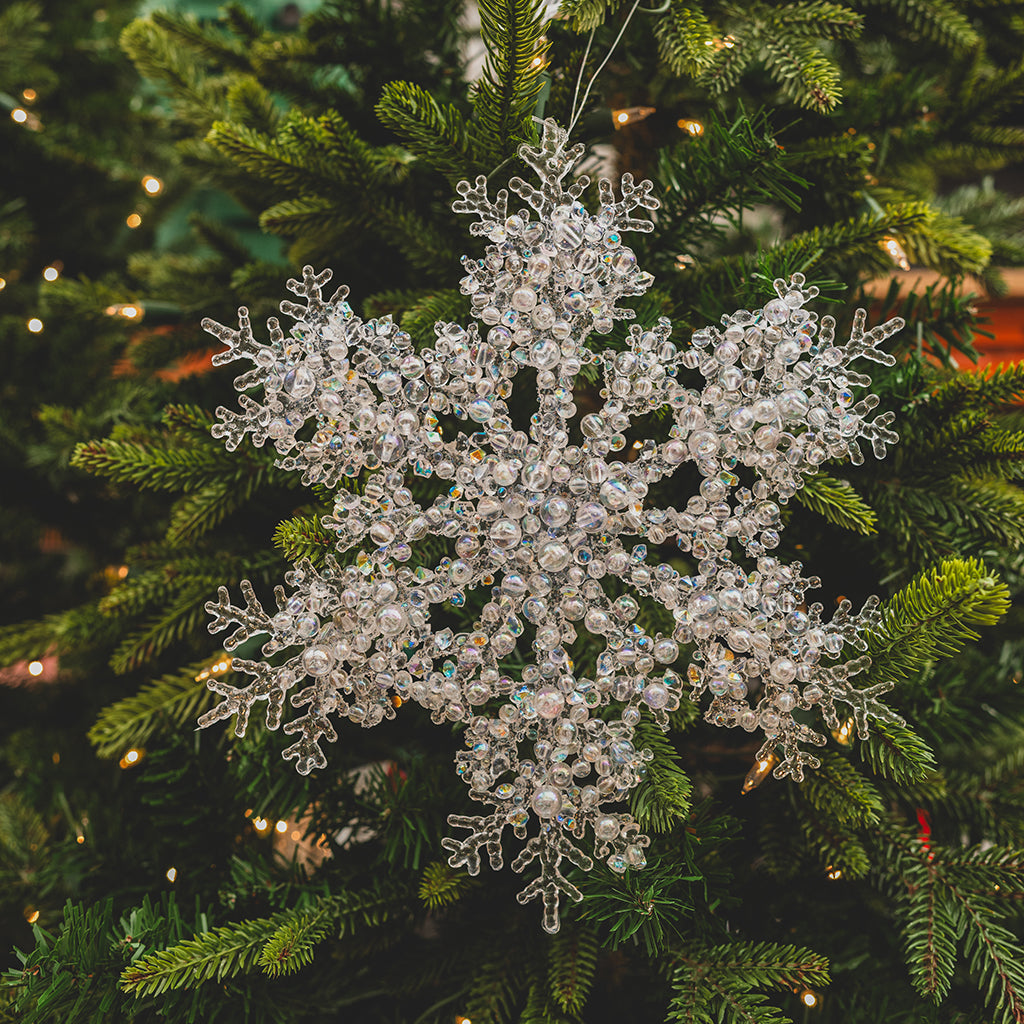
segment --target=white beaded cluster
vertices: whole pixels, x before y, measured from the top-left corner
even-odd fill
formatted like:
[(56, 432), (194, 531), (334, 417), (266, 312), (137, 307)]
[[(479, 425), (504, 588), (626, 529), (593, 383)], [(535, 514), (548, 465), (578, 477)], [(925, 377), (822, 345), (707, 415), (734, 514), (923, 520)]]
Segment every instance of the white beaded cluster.
[[(295, 322), (287, 334), (271, 319), (269, 344), (256, 342), (243, 308), (238, 331), (206, 320), (203, 326), (229, 346), (214, 362), (248, 358), (256, 367), (235, 380), (239, 391), (262, 387), (261, 399), (241, 395), (241, 414), (221, 408), (213, 432), (233, 450), (245, 435), (275, 444), (282, 466), (336, 490), (335, 510), (322, 521), (337, 537), (336, 552), (321, 569), (300, 561), (276, 592), (276, 612), (265, 610), (246, 580), (240, 608), (221, 587), (210, 632), (238, 625), (223, 646), (230, 651), (255, 634), (269, 634), (260, 662), (235, 658), (233, 668), (254, 677), (245, 688), (209, 680), (224, 701), (199, 720), (203, 727), (234, 714), (239, 735), (255, 702), (266, 701), (268, 727), (280, 725), (286, 698), (303, 713), (283, 726), (297, 741), (283, 752), (303, 774), (327, 764), (319, 741), (336, 739), (332, 717), (374, 726), (407, 700), (429, 708), (434, 722), (465, 722), (466, 749), (456, 756), (457, 770), (489, 813), (448, 819), (470, 834), (444, 841), (452, 864), (478, 873), (482, 848), (499, 869), (506, 827), (527, 843), (511, 866), (518, 872), (536, 859), (541, 871), (518, 898), (543, 897), (545, 929), (557, 931), (560, 893), (582, 898), (560, 871), (562, 857), (587, 870), (593, 863), (576, 843), (592, 832), (594, 851), (616, 872), (643, 868), (648, 840), (630, 814), (613, 810), (643, 778), (650, 752), (634, 747), (634, 728), (645, 714), (667, 729), (669, 711), (710, 691), (707, 721), (765, 734), (761, 757), (778, 750), (777, 776), (800, 778), (818, 760), (800, 747), (825, 743), (804, 713), (818, 706), (832, 728), (845, 704), (865, 735), (868, 717), (895, 717), (876, 698), (890, 683), (857, 690), (849, 679), (868, 664), (865, 656), (839, 662), (846, 643), (861, 649), (877, 603), (852, 616), (847, 602), (827, 624), (805, 595), (820, 582), (770, 554), (779, 542), (780, 507), (827, 458), (863, 461), (857, 439), (868, 438), (879, 458), (894, 440), (891, 412), (869, 420), (877, 396), (855, 400), (851, 388), (871, 381), (847, 367), (857, 356), (892, 364), (876, 346), (903, 325), (897, 319), (866, 332), (860, 311), (848, 343), (836, 345), (831, 317), (818, 322), (804, 304), (817, 293), (796, 274), (762, 310), (736, 312), (677, 347), (664, 318), (649, 330), (633, 325), (623, 348), (598, 350), (586, 342), (634, 314), (616, 303), (650, 286), (621, 232), (652, 229), (634, 210), (658, 208), (649, 183), (622, 176), (620, 200), (603, 180), (595, 215), (578, 202), (587, 179), (562, 184), (584, 151), (548, 120), (539, 147), (519, 150), (541, 187), (513, 178), (509, 187), (531, 207), (509, 213), (507, 190), (488, 200), (485, 179), (460, 183), (454, 210), (479, 216), (470, 230), (491, 240), (482, 259), (465, 258), (461, 286), (487, 332), (439, 322), (433, 347), (419, 347), (387, 317), (363, 322), (348, 306), (344, 287), (325, 301), (321, 290), (332, 275), (308, 269), (287, 287), (307, 301), (280, 306)], [(648, 505), (648, 491), (690, 461), (701, 474), (699, 489), (681, 509)], [(485, 586), (490, 596), (465, 632), (438, 627), (434, 605), (462, 606)], [(515, 425), (506, 399), (525, 370), (538, 401), (526, 431)], [(650, 635), (637, 616), (645, 599), (670, 612), (674, 628)], [(604, 377), (599, 400), (581, 417), (574, 390), (578, 376)], [(448, 539), (449, 555), (428, 566), (417, 564), (414, 546), (429, 535)], [(664, 439), (626, 443), (632, 417), (657, 413), (644, 426), (665, 426)], [(691, 576), (649, 556), (675, 544), (693, 563)], [(417, 502), (408, 475), (445, 483), (433, 501)], [(598, 654), (577, 665), (578, 629), (595, 637)], [(674, 670), (682, 644), (691, 646), (686, 680)]]

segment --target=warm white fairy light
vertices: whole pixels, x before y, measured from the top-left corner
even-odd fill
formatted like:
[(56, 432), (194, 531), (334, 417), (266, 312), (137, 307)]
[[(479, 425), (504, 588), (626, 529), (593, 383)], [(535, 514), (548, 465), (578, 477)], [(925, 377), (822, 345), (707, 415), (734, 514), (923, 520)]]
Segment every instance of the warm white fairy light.
[[(336, 740), (334, 716), (369, 726), (391, 717), (402, 700), (425, 705), (436, 723), (465, 722), (466, 750), (457, 755), (457, 770), (489, 814), (448, 819), (470, 835), (444, 841), (452, 865), (477, 873), (483, 851), (500, 868), (504, 829), (527, 841), (512, 867), (540, 866), (519, 900), (543, 897), (545, 929), (557, 931), (559, 896), (582, 897), (559, 870), (563, 857), (586, 869), (593, 861), (578, 845), (589, 833), (596, 854), (618, 873), (645, 866), (648, 841), (630, 814), (609, 809), (637, 785), (652, 754), (633, 745), (634, 728), (645, 713), (664, 727), (680, 700), (711, 698), (704, 717), (711, 723), (765, 735), (753, 773), (795, 777), (820, 762), (804, 747), (825, 744), (806, 714), (818, 708), (829, 727), (839, 726), (837, 706), (849, 706), (863, 735), (870, 717), (894, 718), (876, 699), (891, 683), (858, 690), (849, 679), (868, 665), (866, 657), (838, 661), (846, 645), (864, 650), (862, 632), (878, 615), (874, 598), (857, 617), (845, 601), (829, 623), (805, 595), (820, 582), (774, 556), (785, 503), (827, 459), (864, 460), (857, 439), (868, 439), (879, 458), (893, 440), (892, 412), (870, 419), (877, 396), (856, 399), (851, 388), (871, 381), (848, 367), (858, 357), (893, 363), (877, 346), (903, 325), (895, 320), (867, 332), (860, 310), (847, 343), (836, 343), (833, 321), (805, 309), (817, 292), (795, 274), (762, 309), (735, 312), (677, 345), (666, 318), (649, 329), (633, 326), (617, 349), (594, 343), (634, 313), (617, 301), (644, 293), (653, 280), (623, 243), (622, 232), (651, 230), (652, 185), (623, 174), (620, 199), (603, 180), (595, 215), (578, 200), (589, 182), (568, 176), (584, 151), (548, 120), (539, 146), (519, 150), (543, 187), (513, 177), (508, 186), (527, 206), (509, 210), (507, 191), (488, 199), (485, 178), (459, 184), (455, 211), (480, 218), (469, 230), (490, 240), (483, 259), (464, 257), (462, 287), (485, 331), (439, 322), (434, 346), (420, 348), (388, 318), (363, 322), (348, 306), (344, 287), (325, 300), (321, 291), (331, 274), (308, 269), (288, 287), (305, 301), (280, 306), (295, 321), (287, 335), (272, 318), (269, 343), (257, 342), (243, 308), (237, 330), (206, 320), (203, 325), (229, 347), (213, 363), (248, 358), (256, 367), (236, 379), (243, 411), (220, 410), (214, 432), (232, 451), (249, 434), (256, 445), (273, 442), (283, 468), (336, 491), (335, 509), (323, 522), (337, 537), (336, 554), (319, 569), (302, 560), (287, 574), (274, 611), (266, 611), (247, 580), (241, 586), (245, 606), (233, 605), (225, 587), (210, 605), (213, 633), (237, 625), (223, 646), (230, 652), (256, 634), (268, 634), (262, 661), (235, 658), (232, 670), (253, 678), (240, 688), (211, 675), (206, 684), (226, 699), (199, 720), (203, 727), (234, 715), (240, 736), (256, 704), (266, 701), (268, 727), (281, 725), (286, 699), (303, 713), (283, 727), (297, 739), (284, 753), (303, 774), (327, 765), (321, 742)], [(434, 626), (431, 607), (464, 605), (471, 590), (492, 588), (475, 622), (462, 633)], [(506, 400), (524, 367), (536, 388), (537, 410), (525, 431), (517, 428)], [(660, 504), (672, 491), (659, 485), (685, 463), (694, 463), (703, 481), (682, 509)], [(631, 419), (666, 411), (666, 435), (625, 453)], [(577, 423), (574, 387), (585, 366), (602, 381), (601, 402)], [(415, 561), (415, 544), (428, 535), (451, 538), (451, 554), (429, 567)], [(672, 613), (672, 631), (649, 634), (639, 621), (640, 601), (656, 602)], [(424, 508), (407, 485), (406, 474), (444, 481), (443, 493)], [(580, 629), (603, 639), (597, 660), (577, 665), (571, 653)], [(658, 557), (664, 544), (680, 549), (693, 566), (688, 576)], [(533, 661), (515, 672), (505, 666), (525, 633)], [(684, 681), (672, 668), (684, 643), (695, 650)], [(443, 430), (440, 415), (469, 422), (469, 431)], [(624, 594), (612, 599), (601, 582), (607, 575)], [(360, 475), (359, 493), (344, 484)]]

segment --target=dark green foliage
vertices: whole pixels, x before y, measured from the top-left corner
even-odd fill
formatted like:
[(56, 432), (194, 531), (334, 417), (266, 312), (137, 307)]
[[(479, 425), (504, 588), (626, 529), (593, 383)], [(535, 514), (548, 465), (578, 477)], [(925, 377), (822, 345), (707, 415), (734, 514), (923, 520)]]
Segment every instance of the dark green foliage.
[(804, 487), (797, 492), (796, 498), (802, 504), (821, 515), (837, 526), (862, 534), (874, 533), (877, 516), (847, 481), (820, 473), (808, 479)]
[[(1021, 5), (932, 0), (671, 0), (663, 5), (569, 0), (551, 22), (535, 0), (484, 0), (484, 69), (470, 84), (461, 1), (330, 1), (292, 27), (274, 4), (187, 5), (128, 24), (128, 4), (109, 2), (109, 24), (72, 1), (9, 4), (0, 15), (0, 104), (38, 87), (44, 132), (0, 126), (0, 181), (39, 178), (0, 196), (0, 316), (5, 362), (0, 407), (5, 500), (0, 510), (1, 666), (55, 657), (57, 682), (0, 689), (0, 897), (8, 937), (24, 952), (0, 989), (0, 1019), (39, 1024), (152, 1021), (427, 1024), (646, 1024), (650, 1021), (834, 1024), (991, 1024), (1023, 1020), (1020, 930), (1024, 835), (1024, 561), (1024, 369), (955, 370), (988, 342), (976, 305), (1007, 286), (999, 268), (1024, 263), (1015, 169), (1024, 151)], [(896, 684), (879, 698), (906, 721), (873, 722), (866, 741), (844, 720), (801, 785), (772, 779), (741, 795), (758, 744), (741, 730), (716, 729), (686, 700), (663, 732), (645, 716), (636, 738), (653, 756), (628, 806), (651, 839), (643, 872), (565, 869), (585, 899), (563, 907), (561, 932), (546, 936), (511, 870), (471, 877), (440, 859), (447, 815), (474, 809), (450, 764), (464, 737), (405, 703), (377, 730), (341, 726), (329, 768), (300, 777), (279, 761), (286, 739), (254, 720), (244, 738), (194, 725), (215, 699), (205, 680), (232, 676), (202, 608), (220, 585), (250, 579), (266, 607), (288, 562), (331, 555), (333, 495), (276, 468), (273, 446), (227, 453), (209, 434), (217, 404), (231, 405), (231, 369), (210, 372), (203, 315), (229, 323), (244, 302), (260, 332), (296, 262), (332, 266), (362, 316), (393, 316), (420, 346), (432, 344), (435, 321), (468, 323), (473, 303), (458, 287), (460, 254), (483, 255), (450, 207), (456, 180), (485, 174), (493, 191), (524, 170), (516, 147), (536, 136), (535, 116), (569, 117), (583, 103), (573, 141), (613, 143), (619, 169), (654, 178), (661, 201), (653, 232), (627, 239), (658, 285), (635, 303), (639, 323), (671, 317), (677, 341), (731, 309), (763, 306), (774, 277), (805, 272), (844, 333), (858, 304), (909, 325), (888, 343), (898, 365), (868, 368), (902, 438), (883, 461), (825, 465), (787, 504), (778, 557), (823, 580), (807, 601), (882, 599), (858, 685)], [(682, 472), (648, 499), (682, 508), (700, 480)], [(454, 630), (467, 630), (487, 597), (479, 590), (465, 605), (434, 610)], [(943, 275), (927, 286), (897, 270), (886, 246), (896, 240), (914, 265)], [(417, 543), (410, 569), (452, 554), (449, 537)], [(652, 117), (613, 133), (607, 109), (656, 107)], [(671, 613), (646, 601), (638, 620), (649, 632), (671, 632)], [(582, 626), (571, 650), (578, 666), (590, 665), (600, 646)], [(581, 416), (594, 407), (599, 380), (583, 374), (575, 399)], [(654, 544), (651, 557), (692, 573), (690, 554)], [(511, 400), (518, 426), (528, 419), (526, 369)], [(40, 268), (60, 255), (67, 267), (60, 281), (38, 287)], [(664, 434), (665, 419), (635, 423), (627, 442)], [(161, 173), (165, 192), (140, 198), (141, 173)], [(105, 242), (137, 204), (144, 226)], [(145, 310), (138, 322), (104, 312), (129, 301)], [(429, 505), (437, 487), (414, 478), (413, 499)], [(588, 96), (581, 97), (621, 28), (623, 35)], [(23, 327), (37, 313), (48, 323), (40, 339)], [(115, 767), (130, 746), (142, 755), (133, 769)], [(112, 45), (117, 34), (146, 86)], [(260, 657), (257, 636), (234, 655)]]
[(966, 641), (979, 638), (975, 627), (995, 624), (1006, 612), (1010, 604), (1008, 587), (976, 560), (946, 560), (920, 576), (911, 584), (899, 592), (883, 607), (881, 620), (868, 639), (868, 649), (872, 659), (870, 673), (874, 679), (907, 679), (937, 657), (947, 657), (956, 653)]
[(829, 983), (828, 960), (808, 950), (792, 946), (733, 942), (705, 948), (685, 949), (674, 957), (672, 978), (674, 995), (670, 1008), (668, 1021), (712, 1023), (723, 1022), (778, 1024), (790, 1020), (766, 1000), (762, 990), (795, 990)]

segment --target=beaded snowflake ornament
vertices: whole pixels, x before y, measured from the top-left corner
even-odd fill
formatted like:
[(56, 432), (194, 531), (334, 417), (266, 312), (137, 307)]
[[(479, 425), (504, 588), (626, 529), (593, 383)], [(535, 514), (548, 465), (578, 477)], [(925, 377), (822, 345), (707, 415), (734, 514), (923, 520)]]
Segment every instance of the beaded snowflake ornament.
[[(765, 734), (759, 757), (777, 753), (776, 775), (796, 778), (820, 762), (802, 746), (826, 743), (803, 713), (817, 707), (830, 728), (851, 712), (862, 736), (871, 717), (895, 718), (876, 698), (892, 684), (857, 689), (850, 680), (869, 663), (864, 655), (840, 661), (845, 645), (863, 650), (877, 601), (855, 616), (845, 601), (829, 623), (804, 595), (821, 582), (769, 553), (779, 544), (780, 507), (826, 459), (864, 460), (857, 439), (869, 439), (878, 458), (893, 441), (892, 413), (867, 418), (879, 399), (850, 391), (871, 381), (847, 367), (857, 357), (893, 364), (877, 346), (903, 326), (897, 319), (868, 331), (859, 311), (848, 343), (835, 343), (833, 322), (804, 308), (817, 292), (795, 274), (761, 310), (734, 312), (677, 347), (665, 318), (649, 329), (634, 325), (616, 350), (591, 343), (635, 314), (616, 302), (645, 292), (653, 278), (641, 270), (621, 233), (653, 229), (639, 211), (657, 209), (651, 183), (622, 175), (620, 199), (603, 179), (594, 215), (579, 201), (588, 179), (568, 177), (583, 153), (553, 121), (546, 121), (539, 147), (520, 147), (540, 186), (513, 178), (508, 187), (530, 207), (509, 212), (507, 190), (488, 199), (485, 178), (459, 183), (454, 211), (478, 216), (470, 231), (490, 239), (483, 259), (464, 257), (461, 286), (483, 328), (438, 322), (433, 346), (420, 347), (388, 317), (363, 321), (347, 305), (345, 287), (324, 299), (329, 270), (287, 284), (305, 302), (280, 305), (294, 323), (287, 333), (271, 318), (269, 343), (256, 341), (244, 307), (237, 330), (206, 320), (203, 326), (228, 346), (213, 362), (250, 359), (256, 366), (236, 379), (242, 412), (219, 409), (213, 433), (233, 451), (248, 433), (256, 446), (272, 441), (282, 467), (335, 490), (335, 509), (322, 523), (336, 536), (336, 552), (320, 568), (300, 560), (276, 590), (276, 610), (267, 611), (244, 580), (242, 608), (221, 587), (210, 631), (237, 626), (223, 646), (230, 651), (254, 635), (267, 634), (262, 661), (235, 659), (233, 668), (253, 678), (241, 688), (213, 678), (207, 684), (225, 700), (199, 720), (202, 727), (234, 715), (241, 736), (253, 706), (265, 700), (268, 728), (281, 725), (286, 697), (301, 713), (283, 726), (296, 741), (283, 752), (303, 774), (327, 764), (320, 742), (337, 740), (333, 718), (374, 726), (407, 700), (425, 706), (436, 723), (464, 722), (466, 749), (456, 756), (457, 770), (488, 813), (448, 818), (468, 836), (443, 840), (452, 864), (478, 873), (483, 850), (498, 870), (507, 828), (526, 843), (511, 867), (540, 866), (518, 899), (543, 898), (545, 930), (557, 931), (560, 895), (582, 896), (560, 870), (563, 859), (590, 870), (584, 839), (615, 872), (644, 868), (649, 841), (630, 814), (614, 810), (643, 777), (651, 753), (634, 745), (634, 728), (645, 714), (664, 727), (681, 700), (711, 698), (704, 716), (712, 724)], [(648, 502), (649, 490), (691, 461), (699, 473), (699, 488), (679, 509)], [(526, 377), (537, 398), (527, 430), (516, 428), (508, 403), (516, 377)], [(472, 627), (458, 633), (436, 621), (441, 604), (478, 608)], [(644, 599), (671, 613), (671, 632), (650, 634), (637, 618)], [(429, 537), (446, 539), (450, 553), (430, 565), (417, 564), (416, 545)], [(581, 374), (604, 384), (583, 416), (573, 389)], [(628, 444), (624, 431), (639, 416), (666, 436)], [(657, 558), (669, 544), (686, 553), (690, 576)], [(688, 670), (676, 673), (682, 644), (688, 648)]]

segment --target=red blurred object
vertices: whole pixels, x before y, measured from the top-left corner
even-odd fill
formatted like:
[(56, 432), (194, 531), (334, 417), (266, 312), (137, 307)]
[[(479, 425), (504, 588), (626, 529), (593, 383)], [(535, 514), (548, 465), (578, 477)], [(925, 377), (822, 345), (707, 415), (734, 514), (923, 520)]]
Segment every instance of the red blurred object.
[[(963, 371), (985, 369), (1004, 363), (1013, 363), (1024, 360), (1024, 268), (1010, 268), (1000, 270), (1007, 286), (1007, 294), (1001, 297), (979, 297), (976, 304), (982, 328), (994, 338), (977, 337), (975, 343), (980, 356), (977, 363), (958, 353), (953, 353), (954, 364)], [(946, 280), (933, 271), (915, 270), (897, 276), (901, 283), (900, 294), (904, 295), (912, 289), (920, 291), (933, 284), (941, 285)], [(869, 294), (880, 299), (887, 293), (890, 279), (881, 279), (872, 283), (867, 290)], [(985, 295), (981, 284), (975, 284), (973, 289), (981, 296)]]
[(46, 655), (39, 659), (20, 661), (12, 665), (0, 668), (0, 685), (13, 686), (28, 686), (56, 682), (59, 672), (59, 662), (56, 655)]
[(919, 838), (922, 846), (928, 853), (928, 860), (934, 859), (934, 854), (931, 850), (931, 839), (932, 829), (929, 814), (924, 808), (917, 808), (916, 814), (918, 823), (920, 828)]

